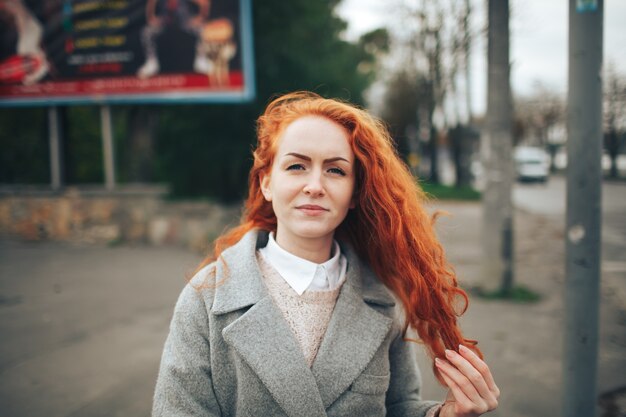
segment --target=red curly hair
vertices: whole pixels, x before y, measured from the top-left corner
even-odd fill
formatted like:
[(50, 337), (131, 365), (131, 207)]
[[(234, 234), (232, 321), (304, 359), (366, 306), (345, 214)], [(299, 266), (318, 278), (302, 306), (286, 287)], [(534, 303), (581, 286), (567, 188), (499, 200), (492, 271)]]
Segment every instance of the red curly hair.
[[(454, 271), (445, 258), (444, 251), (436, 236), (431, 218), (424, 208), (426, 196), (396, 152), (386, 126), (367, 112), (350, 104), (333, 99), (327, 99), (310, 92), (294, 92), (279, 97), (272, 101), (257, 121), (257, 146), (254, 152), (254, 162), (249, 177), (249, 193), (241, 223), (216, 240), (213, 253), (205, 258), (199, 268), (206, 266), (218, 258), (225, 249), (235, 244), (249, 231), (256, 228), (276, 232), (277, 220), (271, 205), (263, 196), (260, 185), (261, 175), (270, 172), (282, 132), (290, 123), (306, 115), (321, 116), (337, 123), (348, 132), (349, 142), (355, 155), (356, 182), (355, 187), (356, 207), (350, 211), (336, 232), (337, 239), (349, 242), (362, 260), (368, 263), (380, 279), (402, 303), (406, 316), (404, 335), (409, 327), (416, 330), (421, 340), (427, 347), (431, 358), (444, 356), (444, 349), (457, 349), (460, 344), (466, 345), (482, 356), (474, 340), (464, 339), (457, 321), (458, 317), (465, 312), (468, 304), (467, 294), (459, 287)], [(441, 383), (439, 372), (433, 363), (433, 371)]]

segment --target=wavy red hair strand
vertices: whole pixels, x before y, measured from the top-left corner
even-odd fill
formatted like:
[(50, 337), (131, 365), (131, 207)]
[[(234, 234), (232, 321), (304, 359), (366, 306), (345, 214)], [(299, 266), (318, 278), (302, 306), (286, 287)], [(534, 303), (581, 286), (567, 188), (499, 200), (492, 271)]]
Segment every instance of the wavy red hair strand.
[[(296, 119), (308, 115), (322, 116), (344, 127), (348, 133), (350, 143), (356, 158), (356, 205), (337, 230), (337, 239), (347, 241), (354, 247), (361, 259), (368, 263), (383, 283), (392, 291), (402, 304), (406, 315), (405, 336), (409, 327), (416, 330), (421, 342), (426, 346), (431, 357), (445, 357), (444, 349), (457, 349), (461, 343), (482, 356), (474, 340), (464, 338), (458, 324), (458, 318), (468, 307), (468, 296), (458, 284), (454, 270), (447, 261), (442, 247), (436, 236), (433, 224), (434, 219), (425, 211), (426, 196), (398, 155), (385, 125), (366, 111), (351, 104), (332, 99), (327, 99), (310, 92), (293, 92), (272, 100), (257, 122), (257, 146), (254, 152), (254, 162), (249, 177), (249, 191), (241, 223), (216, 240), (213, 252), (201, 262), (200, 269), (219, 258), (222, 251), (238, 242), (247, 232), (256, 228), (275, 232), (277, 221), (271, 205), (264, 199), (260, 187), (261, 175), (270, 172), (280, 137), (285, 128)], [(433, 371), (441, 383), (441, 377), (433, 363)]]

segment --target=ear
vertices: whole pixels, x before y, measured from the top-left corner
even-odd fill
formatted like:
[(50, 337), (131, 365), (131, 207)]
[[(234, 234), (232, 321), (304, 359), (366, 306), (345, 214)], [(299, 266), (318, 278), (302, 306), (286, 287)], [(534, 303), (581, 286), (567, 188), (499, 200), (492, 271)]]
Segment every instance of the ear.
[(266, 201), (271, 202), (272, 200), (271, 190), (270, 185), (270, 175), (266, 173), (262, 173), (261, 175), (260, 173), (260, 187)]

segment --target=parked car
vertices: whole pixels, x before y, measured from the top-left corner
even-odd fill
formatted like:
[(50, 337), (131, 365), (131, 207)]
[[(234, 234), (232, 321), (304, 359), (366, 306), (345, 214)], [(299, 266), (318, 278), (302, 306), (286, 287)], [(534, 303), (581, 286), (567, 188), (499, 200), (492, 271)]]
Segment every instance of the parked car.
[(550, 158), (547, 152), (543, 148), (525, 146), (515, 147), (514, 154), (515, 171), (518, 181), (537, 181), (544, 182), (548, 179), (550, 167)]

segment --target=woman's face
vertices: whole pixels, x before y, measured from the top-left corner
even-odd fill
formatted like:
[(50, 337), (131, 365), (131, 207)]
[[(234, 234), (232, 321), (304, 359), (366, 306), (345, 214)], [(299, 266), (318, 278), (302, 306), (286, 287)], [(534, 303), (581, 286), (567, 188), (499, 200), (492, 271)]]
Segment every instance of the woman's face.
[(303, 116), (287, 126), (279, 140), (277, 152), (270, 173), (261, 177), (261, 189), (267, 201), (271, 202), (277, 219), (276, 240), (282, 248), (297, 254), (299, 249), (328, 244), (330, 248), (335, 230), (345, 218), (349, 209), (354, 207), (353, 196), (355, 182), (354, 165), (354, 155), (348, 140), (348, 133), (343, 127), (328, 119), (320, 116)]

